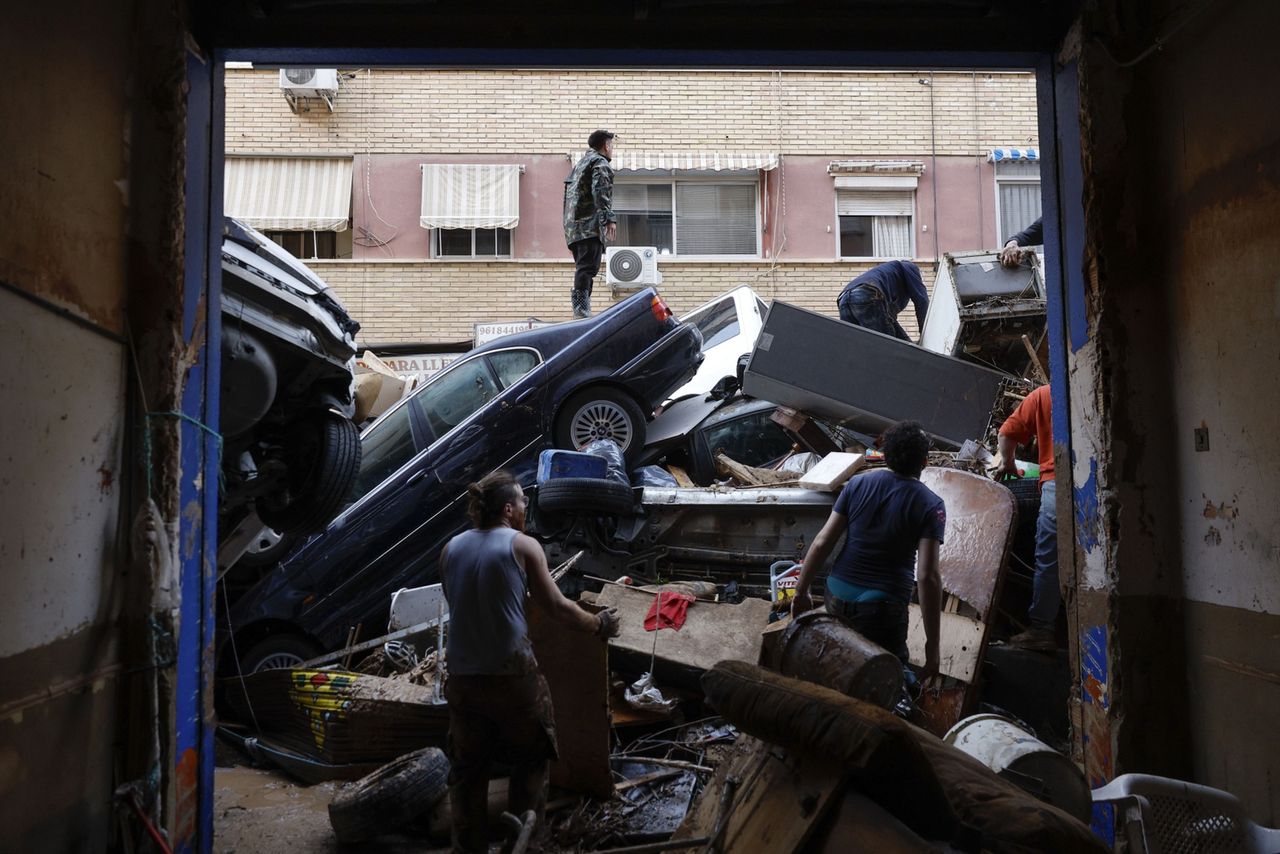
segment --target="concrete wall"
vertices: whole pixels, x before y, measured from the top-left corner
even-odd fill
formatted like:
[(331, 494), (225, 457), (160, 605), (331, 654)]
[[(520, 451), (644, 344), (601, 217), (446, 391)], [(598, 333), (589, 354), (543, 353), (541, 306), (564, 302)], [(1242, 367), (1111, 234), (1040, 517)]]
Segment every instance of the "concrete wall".
[(128, 209), (128, 84), (132, 13), (82, 1), (55, 13), (44, 6), (10, 8), (0, 32), (0, 53), (12, 84), (0, 90), (0, 148), (6, 152), (5, 186), (0, 199), (0, 362), (8, 366), (0, 380), (3, 474), (0, 478), (0, 729), (0, 850), (103, 850), (113, 835), (110, 797), (120, 726), (116, 705), (123, 667), (119, 624), (123, 551), (119, 530), (124, 483), (125, 391), (126, 232)]
[[(1102, 672), (1109, 708), (1105, 725), (1086, 728), (1086, 759), (1098, 770), (1155, 772), (1184, 776), (1240, 795), (1255, 820), (1273, 826), (1280, 822), (1280, 748), (1271, 725), (1280, 699), (1280, 468), (1271, 448), (1279, 419), (1280, 249), (1273, 236), (1280, 209), (1280, 117), (1254, 106), (1280, 85), (1280, 67), (1263, 61), (1280, 18), (1273, 4), (1251, 0), (1215, 8), (1190, 23), (1170, 45), (1123, 70), (1116, 64), (1138, 56), (1187, 11), (1174, 2), (1087, 19), (1081, 61), (1088, 237), (1083, 298), (1091, 335), (1075, 346), (1071, 384), (1080, 625), (1086, 694), (1092, 672)], [(1208, 431), (1208, 451), (1196, 450), (1195, 429)]]

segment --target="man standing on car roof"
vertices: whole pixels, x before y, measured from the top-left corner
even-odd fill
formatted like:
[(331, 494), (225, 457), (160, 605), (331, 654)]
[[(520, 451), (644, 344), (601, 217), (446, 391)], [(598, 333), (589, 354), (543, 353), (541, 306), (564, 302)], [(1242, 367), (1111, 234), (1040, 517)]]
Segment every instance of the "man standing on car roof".
[(617, 223), (612, 204), (613, 170), (611, 165), (615, 134), (600, 128), (589, 135), (588, 141), (589, 149), (573, 168), (565, 183), (563, 219), (567, 245), (573, 255), (575, 266), (574, 282), (571, 297), (574, 317), (589, 317), (591, 313), (590, 300), (594, 278), (599, 270), (604, 244), (616, 240)]
[(1000, 460), (995, 475), (997, 479), (1022, 477), (1015, 460), (1017, 446), (1036, 439), (1039, 460), (1040, 506), (1036, 529), (1035, 570), (1028, 629), (1010, 638), (1010, 644), (1025, 649), (1046, 652), (1056, 651), (1055, 629), (1061, 598), (1057, 544), (1056, 494), (1050, 386), (1042, 385), (1031, 392), (999, 428), (998, 445)]
[(918, 479), (927, 464), (931, 440), (918, 422), (906, 421), (893, 424), (883, 435), (881, 444), (887, 468), (855, 476), (843, 487), (830, 516), (806, 553), (792, 604), (792, 615), (798, 616), (813, 608), (809, 589), (843, 533), (847, 537), (826, 581), (825, 608), (853, 629), (908, 664), (909, 603), (913, 587), (917, 587), (926, 638), (923, 676), (926, 682), (937, 675), (939, 667), (939, 634), (942, 590), (938, 562), (946, 521), (945, 502)]
[(880, 264), (849, 282), (839, 296), (837, 302), (840, 319), (853, 324), (905, 340), (911, 340), (897, 320), (897, 316), (910, 301), (914, 306), (919, 329), (923, 329), (929, 301), (919, 268), (910, 261), (895, 260)]
[(438, 567), (450, 613), (445, 694), (449, 709), (450, 792), (454, 851), (483, 852), (488, 850), (487, 811), (489, 764), (496, 760), (512, 767), (508, 798), (510, 812), (519, 817), (530, 809), (543, 819), (549, 763), (557, 754), (552, 705), (546, 682), (538, 670), (528, 634), (526, 607), (528, 598), (557, 621), (577, 631), (608, 638), (618, 635), (617, 613), (609, 609), (593, 616), (566, 598), (552, 580), (542, 547), (523, 531), (527, 500), (520, 485), (510, 473), (498, 471), (469, 486), (469, 514), (476, 527), (454, 537), (443, 549)]

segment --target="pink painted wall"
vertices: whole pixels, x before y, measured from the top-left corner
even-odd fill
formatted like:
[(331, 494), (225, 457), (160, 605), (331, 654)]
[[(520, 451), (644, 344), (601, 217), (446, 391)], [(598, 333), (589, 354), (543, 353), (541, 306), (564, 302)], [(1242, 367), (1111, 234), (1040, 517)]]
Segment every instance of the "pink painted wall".
[[(571, 256), (564, 244), (562, 226), (563, 181), (571, 166), (564, 155), (419, 155), (373, 154), (366, 173), (366, 155), (356, 155), (353, 199), (354, 259), (425, 259), (430, 257), (430, 232), (420, 226), (421, 173), (418, 166), (423, 163), (520, 163), (527, 168), (520, 181), (520, 223), (514, 234), (513, 254), (516, 259), (567, 259)], [(988, 248), (996, 246), (994, 167), (982, 157), (954, 156), (936, 158), (936, 162), (917, 156), (875, 158), (923, 160), (927, 166), (916, 191), (916, 258), (935, 258), (935, 234), (941, 252)], [(763, 256), (785, 261), (836, 260), (838, 228), (833, 178), (826, 173), (830, 161), (853, 158), (854, 154), (785, 157), (784, 166), (768, 173), (761, 193), (769, 201), (764, 211)], [(365, 245), (362, 227), (388, 243), (385, 247)], [(934, 188), (938, 201), (938, 222), (934, 222)]]
[[(520, 180), (520, 222), (514, 233), (513, 256), (518, 259), (571, 258), (563, 237), (562, 222), (563, 182), (571, 167), (565, 155), (420, 155), (381, 154), (372, 156), (356, 155), (354, 165), (353, 221), (354, 235), (353, 258), (358, 259), (394, 258), (401, 260), (430, 258), (431, 233), (420, 226), (421, 196), (421, 163), (514, 163), (524, 165), (526, 169)], [(361, 246), (361, 227), (367, 228), (378, 238), (391, 240), (386, 247)]]

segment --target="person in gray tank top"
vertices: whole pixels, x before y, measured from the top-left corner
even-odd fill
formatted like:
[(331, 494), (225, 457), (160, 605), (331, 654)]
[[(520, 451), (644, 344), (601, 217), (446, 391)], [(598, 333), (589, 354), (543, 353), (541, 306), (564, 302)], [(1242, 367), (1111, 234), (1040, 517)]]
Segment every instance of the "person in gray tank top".
[(547, 684), (539, 672), (528, 635), (526, 608), (528, 600), (568, 628), (608, 639), (618, 634), (617, 614), (611, 610), (592, 615), (564, 596), (552, 580), (543, 550), (536, 540), (523, 533), (527, 499), (514, 476), (500, 470), (469, 486), (469, 514), (475, 527), (454, 537), (443, 549), (438, 565), (451, 619), (446, 654), (448, 677), (444, 693), (449, 705), (450, 793), (454, 852), (485, 852), (488, 848), (487, 812), (489, 765), (496, 760), (512, 767), (507, 809), (517, 817), (532, 809), (541, 823), (544, 814), (549, 761), (557, 756), (553, 712)]

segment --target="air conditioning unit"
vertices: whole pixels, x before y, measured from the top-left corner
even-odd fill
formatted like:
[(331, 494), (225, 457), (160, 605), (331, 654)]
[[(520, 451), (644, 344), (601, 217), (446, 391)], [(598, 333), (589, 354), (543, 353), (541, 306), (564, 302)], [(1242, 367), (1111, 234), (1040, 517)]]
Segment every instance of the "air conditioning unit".
[(329, 109), (333, 110), (339, 86), (338, 69), (328, 68), (281, 68), (279, 72), (279, 85), (294, 112), (297, 112), (300, 99), (317, 98), (324, 100)]
[(662, 277), (657, 266), (658, 250), (654, 247), (609, 247), (604, 254), (603, 260), (605, 265), (607, 283), (618, 289), (636, 289), (662, 283)]

